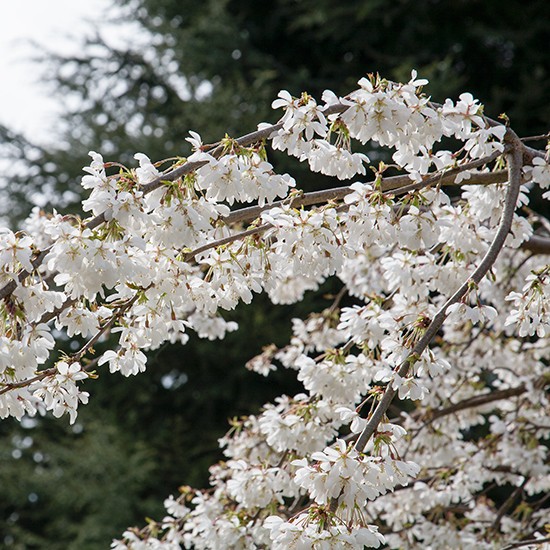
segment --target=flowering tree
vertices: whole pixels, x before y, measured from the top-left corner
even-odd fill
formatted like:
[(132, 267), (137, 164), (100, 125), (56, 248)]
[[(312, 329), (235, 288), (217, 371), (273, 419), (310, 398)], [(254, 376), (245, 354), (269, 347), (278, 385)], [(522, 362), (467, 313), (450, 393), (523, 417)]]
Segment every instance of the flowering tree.
[[(146, 352), (167, 341), (186, 344), (188, 330), (214, 340), (237, 328), (219, 314), (266, 291), (273, 303), (294, 303), (333, 275), (343, 284), (330, 309), (293, 321), (293, 336), (286, 348), (267, 347), (246, 366), (264, 376), (276, 368), (293, 369), (305, 392), (279, 398), (257, 414), (235, 421), (220, 443), (228, 460), (211, 467), (211, 490), (184, 488), (166, 500), (167, 517), (142, 529), (129, 529), (112, 548), (378, 548), (494, 548), (541, 547), (548, 541), (549, 437), (548, 361), (550, 322), (550, 222), (527, 207), (531, 190), (550, 187), (549, 153), (526, 146), (528, 139), (548, 140), (548, 136), (519, 139), (503, 115), (500, 122), (485, 117), (482, 106), (469, 93), (437, 105), (421, 91), (426, 82), (413, 76), (407, 84), (397, 84), (372, 75), (359, 81), (359, 89), (342, 98), (325, 91), (320, 105), (306, 93), (296, 99), (283, 90), (272, 106), (285, 112), (279, 122), (240, 138), (205, 146), (197, 133), (191, 132), (192, 155), (153, 164), (145, 154), (136, 153), (136, 169), (109, 162), (93, 151), (81, 185), (91, 193), (82, 205), (89, 218), (34, 212), (19, 233), (4, 230), (0, 236), (1, 329), (0, 344), (0, 415), (68, 414), (71, 424), (89, 397), (79, 384), (104, 369), (130, 376), (146, 370)], [(355, 183), (304, 194), (289, 174), (276, 174), (267, 158), (267, 144), (307, 163), (312, 171)], [(72, 354), (60, 352), (55, 341), (76, 337), (85, 343)], [(118, 346), (95, 357), (94, 346), (113, 334)], [(358, 141), (369, 156), (350, 149)], [(383, 161), (384, 149), (388, 149), (393, 163)]]

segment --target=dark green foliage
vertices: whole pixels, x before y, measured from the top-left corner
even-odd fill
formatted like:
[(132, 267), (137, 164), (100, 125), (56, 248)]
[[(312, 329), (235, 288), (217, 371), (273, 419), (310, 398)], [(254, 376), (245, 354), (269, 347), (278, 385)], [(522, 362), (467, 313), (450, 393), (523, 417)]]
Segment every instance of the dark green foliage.
[(134, 521), (137, 513), (142, 516), (160, 513), (160, 502), (154, 490), (154, 449), (141, 439), (135, 438), (120, 425), (84, 413), (83, 422), (76, 425), (78, 430), (85, 426), (81, 434), (65, 427), (65, 423), (50, 419), (40, 419), (36, 428), (24, 431), (6, 420), (2, 426), (2, 435), (0, 481), (0, 531), (3, 541), (2, 547), (26, 548), (81, 549), (105, 547), (108, 540)]

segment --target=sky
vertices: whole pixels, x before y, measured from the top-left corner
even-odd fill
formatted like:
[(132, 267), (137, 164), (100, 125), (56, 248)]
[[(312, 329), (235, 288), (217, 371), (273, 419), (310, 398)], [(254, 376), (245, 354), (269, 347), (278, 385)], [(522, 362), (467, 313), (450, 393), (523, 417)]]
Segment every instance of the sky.
[[(91, 21), (96, 21), (100, 26), (109, 10), (113, 0), (0, 0), (0, 94), (0, 123), (43, 144), (52, 139), (52, 129), (62, 109), (61, 98), (55, 97), (47, 86), (39, 82), (42, 68), (38, 63), (31, 61), (32, 56), (40, 53), (41, 49), (51, 50), (62, 53), (74, 53), (78, 51), (79, 37), (92, 29)], [(37, 48), (30, 45), (31, 41), (37, 42), (41, 47)]]

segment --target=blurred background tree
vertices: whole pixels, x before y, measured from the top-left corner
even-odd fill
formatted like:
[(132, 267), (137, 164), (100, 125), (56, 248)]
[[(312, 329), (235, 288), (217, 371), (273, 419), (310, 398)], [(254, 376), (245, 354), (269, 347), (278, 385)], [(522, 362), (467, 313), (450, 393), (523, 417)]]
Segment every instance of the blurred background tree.
[[(492, 116), (506, 111), (520, 135), (544, 133), (550, 119), (550, 61), (546, 50), (550, 40), (550, 3), (544, 0), (519, 3), (509, 0), (458, 0), (454, 2), (398, 0), (274, 0), (265, 3), (252, 0), (112, 0), (122, 13), (118, 20), (131, 20), (139, 27), (135, 41), (114, 45), (117, 23), (111, 21), (83, 39), (79, 55), (44, 54), (41, 59), (52, 89), (68, 102), (63, 132), (45, 148), (0, 127), (0, 153), (13, 160), (13, 169), (2, 191), (0, 215), (16, 226), (39, 197), (47, 210), (79, 211), (81, 167), (88, 164), (88, 150), (98, 150), (108, 159), (133, 164), (132, 155), (138, 150), (157, 160), (189, 152), (185, 139), (191, 129), (199, 132), (207, 143), (253, 130), (259, 122), (277, 119), (269, 106), (281, 88), (297, 95), (305, 89), (318, 98), (326, 87), (341, 95), (355, 88), (358, 78), (372, 71), (395, 80), (409, 80), (411, 68), (430, 80), (430, 93), (438, 102), (468, 90), (483, 102)], [(76, 427), (69, 429), (64, 421), (39, 418), (22, 426), (5, 421), (0, 424), (0, 539), (7, 548), (103, 548), (128, 525), (143, 523), (145, 516), (162, 517), (162, 500), (181, 484), (207, 485), (207, 466), (218, 458), (217, 440), (225, 431), (225, 418), (252, 411), (282, 392), (300, 391), (279, 373), (268, 383), (242, 366), (267, 343), (284, 344), (290, 333), (290, 319), (311, 308), (319, 310), (327, 305), (320, 293), (298, 308), (272, 308), (264, 297), (225, 316), (238, 322), (242, 330), (229, 336), (220, 344), (194, 339), (184, 347), (166, 347), (152, 355), (147, 373), (131, 379), (105, 375), (89, 384), (90, 404), (82, 408)], [(301, 186), (312, 186), (311, 175), (273, 154), (278, 170), (292, 169)], [(334, 284), (328, 284), (322, 292), (334, 292)], [(326, 185), (338, 185), (326, 178)]]

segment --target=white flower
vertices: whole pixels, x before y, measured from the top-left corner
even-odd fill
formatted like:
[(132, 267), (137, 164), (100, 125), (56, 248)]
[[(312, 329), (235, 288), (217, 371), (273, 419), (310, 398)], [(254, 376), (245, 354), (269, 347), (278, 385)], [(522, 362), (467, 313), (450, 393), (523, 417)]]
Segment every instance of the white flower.
[(82, 181), (81, 184), (84, 189), (94, 189), (108, 185), (108, 179), (105, 172), (103, 157), (99, 154), (91, 150), (88, 155), (92, 157), (92, 161), (89, 167), (84, 167), (83, 170), (89, 174), (82, 177)]
[[(533, 181), (539, 185), (543, 189), (547, 189), (550, 185), (550, 163), (546, 160), (539, 157), (535, 157), (532, 161), (533, 166), (531, 172), (531, 177)], [(549, 193), (545, 193), (543, 197), (547, 198)]]
[(392, 377), (392, 385), (393, 389), (398, 391), (398, 396), (400, 400), (409, 399), (413, 401), (422, 400), (429, 391), (428, 387), (421, 385), (414, 377), (402, 377), (395, 373)]
[(6, 228), (0, 228), (0, 273), (11, 273), (16, 272), (19, 268), (19, 264), (26, 270), (30, 272), (34, 269), (31, 263), (33, 239), (29, 236), (16, 236), (13, 232)]
[(193, 151), (198, 152), (198, 151), (202, 151), (203, 144), (201, 136), (196, 132), (192, 131), (189, 131), (190, 137), (185, 138), (185, 140), (189, 142), (192, 146)]
[(135, 375), (146, 370), (146, 356), (140, 350), (131, 348), (117, 352), (110, 350), (106, 351), (98, 362), (98, 366), (108, 362), (110, 372), (113, 373), (119, 371), (125, 376)]
[(137, 179), (139, 184), (142, 185), (146, 184), (156, 179), (159, 175), (158, 171), (151, 162), (148, 156), (142, 153), (136, 153), (133, 158), (139, 161), (140, 167), (136, 169), (136, 173)]
[(460, 320), (460, 322), (464, 322), (464, 320), (468, 320), (475, 324), (482, 322), (485, 323), (491, 323), (497, 316), (497, 310), (491, 306), (485, 305), (480, 305), (472, 307), (463, 302), (459, 302), (451, 305), (447, 308), (446, 312), (450, 319), (451, 320)]

